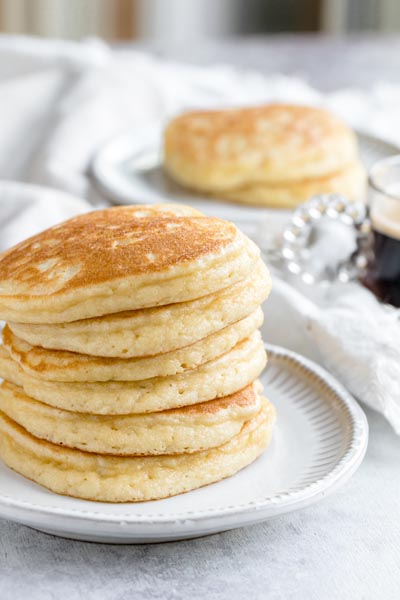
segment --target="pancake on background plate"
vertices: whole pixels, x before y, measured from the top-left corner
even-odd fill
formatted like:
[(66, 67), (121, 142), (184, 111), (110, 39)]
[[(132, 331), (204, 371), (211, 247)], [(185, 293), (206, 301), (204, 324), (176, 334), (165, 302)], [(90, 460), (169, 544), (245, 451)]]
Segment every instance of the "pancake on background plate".
[(318, 193), (341, 193), (352, 199), (360, 199), (365, 191), (366, 175), (358, 155), (357, 139), (353, 131), (331, 113), (323, 109), (305, 106), (284, 104), (271, 104), (263, 106), (248, 108), (188, 112), (172, 120), (166, 128), (164, 135), (164, 165), (168, 174), (179, 183), (198, 192), (237, 202), (262, 206), (293, 207)]

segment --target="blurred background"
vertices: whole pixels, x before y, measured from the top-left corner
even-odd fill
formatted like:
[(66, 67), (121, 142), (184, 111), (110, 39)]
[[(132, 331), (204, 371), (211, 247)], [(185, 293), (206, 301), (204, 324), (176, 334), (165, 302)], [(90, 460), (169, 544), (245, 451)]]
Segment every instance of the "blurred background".
[(332, 34), (341, 34), (364, 31), (387, 32), (400, 30), (400, 0), (395, 0), (0, 0), (0, 32), (74, 39), (91, 36), (98, 36), (111, 41), (143, 40), (147, 41), (167, 39), (172, 42), (187, 39), (193, 40), (211, 37), (217, 38), (241, 34), (259, 34), (271, 32), (318, 32)]

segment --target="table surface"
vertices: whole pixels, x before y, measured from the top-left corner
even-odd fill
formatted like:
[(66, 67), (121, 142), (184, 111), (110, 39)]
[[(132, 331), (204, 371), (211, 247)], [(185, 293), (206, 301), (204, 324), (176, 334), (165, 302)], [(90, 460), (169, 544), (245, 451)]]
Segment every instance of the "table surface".
[[(317, 505), (263, 524), (191, 541), (145, 546), (110, 546), (68, 541), (36, 532), (26, 527), (0, 520), (0, 600), (44, 600), (68, 597), (68, 600), (178, 599), (183, 598), (215, 600), (248, 598), (255, 599), (360, 600), (398, 600), (400, 593), (400, 440), (381, 416), (367, 410), (370, 429), (370, 442), (366, 458), (358, 471), (344, 488)], [(400, 82), (400, 38), (379, 38), (367, 36), (345, 40), (314, 39), (304, 36), (296, 41), (289, 36), (264, 39), (260, 38), (171, 47), (164, 44), (150, 47), (157, 54), (202, 64), (229, 62), (257, 69), (267, 73), (280, 71), (305, 77), (311, 84), (325, 90), (351, 85), (365, 87), (382, 80)]]

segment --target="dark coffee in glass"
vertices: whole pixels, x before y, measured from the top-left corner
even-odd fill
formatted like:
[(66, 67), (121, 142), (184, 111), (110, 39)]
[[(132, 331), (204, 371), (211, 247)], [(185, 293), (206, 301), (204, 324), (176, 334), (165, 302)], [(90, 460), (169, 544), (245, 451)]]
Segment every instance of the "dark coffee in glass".
[[(338, 194), (322, 194), (315, 196), (295, 210), (289, 223), (283, 232), (280, 259), (291, 274), (301, 278), (304, 283), (340, 281), (344, 283), (357, 278), (382, 301), (400, 308), (400, 154), (376, 162), (370, 171), (369, 178), (368, 199), (364, 198), (355, 201)], [(349, 256), (328, 264), (325, 268), (320, 269), (316, 260), (317, 271), (310, 257), (313, 257), (313, 242), (316, 226), (323, 219), (337, 221), (353, 228), (355, 232), (356, 249), (351, 252)]]
[(366, 274), (363, 279), (363, 283), (383, 301), (400, 308), (400, 155), (379, 161), (371, 170), (370, 179), (370, 217), (372, 233), (372, 240), (371, 251), (367, 266)]

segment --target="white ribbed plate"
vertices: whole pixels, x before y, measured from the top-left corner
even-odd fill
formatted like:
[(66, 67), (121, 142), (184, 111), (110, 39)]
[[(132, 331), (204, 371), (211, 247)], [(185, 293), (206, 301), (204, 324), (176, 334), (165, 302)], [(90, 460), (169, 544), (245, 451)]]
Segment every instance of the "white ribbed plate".
[(236, 475), (223, 481), (186, 494), (163, 500), (134, 504), (114, 504), (96, 503), (56, 495), (16, 474), (0, 464), (0, 517), (16, 521), (49, 533), (75, 539), (115, 543), (139, 543), (174, 540), (200, 536), (259, 522), (281, 514), (302, 508), (323, 498), (349, 479), (361, 463), (367, 446), (368, 428), (364, 413), (342, 386), (320, 367), (298, 355), (281, 348), (266, 345), (270, 361), (262, 377), (266, 394), (277, 407), (278, 422), (272, 443), (262, 457)]
[[(91, 165), (91, 172), (96, 183), (103, 194), (116, 204), (124, 204), (168, 202), (180, 202), (188, 204), (209, 215), (227, 219), (239, 224), (243, 230), (248, 222), (250, 227), (256, 221), (263, 217), (279, 222), (287, 220), (288, 211), (242, 205), (211, 199), (195, 193), (173, 182), (165, 173), (162, 167), (162, 139), (163, 123), (156, 123), (145, 127), (140, 127), (120, 133), (101, 146), (95, 155)], [(361, 160), (368, 170), (377, 160), (399, 153), (400, 149), (394, 145), (374, 137), (359, 132), (358, 137)]]

